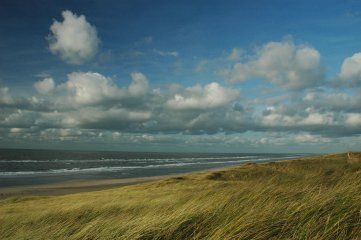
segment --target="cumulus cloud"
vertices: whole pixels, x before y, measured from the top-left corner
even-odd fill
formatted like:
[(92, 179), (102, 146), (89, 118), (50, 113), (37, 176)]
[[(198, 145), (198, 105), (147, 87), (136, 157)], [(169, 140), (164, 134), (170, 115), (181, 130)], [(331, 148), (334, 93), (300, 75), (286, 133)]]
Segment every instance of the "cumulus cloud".
[(117, 102), (123, 105), (129, 102), (132, 98), (136, 102), (138, 98), (144, 95), (148, 92), (148, 80), (145, 75), (139, 72), (133, 72), (131, 75), (132, 80), (128, 88), (119, 87), (112, 78), (103, 75), (95, 72), (74, 72), (68, 75), (68, 80), (57, 88), (58, 98), (55, 98), (58, 104), (76, 107), (80, 105), (89, 105), (106, 104), (110, 102)]
[(147, 92), (149, 87), (148, 80), (145, 75), (139, 72), (133, 72), (131, 75), (132, 81), (133, 82), (129, 85), (128, 90), (132, 95), (139, 96), (143, 95)]
[(361, 53), (355, 53), (354, 55), (345, 59), (342, 64), (341, 69), (339, 76), (342, 82), (346, 85), (352, 86), (361, 84)]
[(240, 95), (238, 90), (222, 87), (219, 83), (213, 82), (202, 87), (201, 85), (196, 85), (192, 87), (187, 88), (181, 93), (175, 94), (174, 98), (167, 101), (168, 106), (173, 109), (205, 109), (216, 108), (224, 106), (237, 99)]
[(58, 55), (66, 62), (72, 64), (81, 64), (89, 60), (94, 57), (97, 52), (100, 41), (97, 35), (96, 28), (89, 23), (87, 21), (84, 15), (79, 16), (75, 14), (68, 10), (61, 12), (64, 19), (62, 22), (54, 21), (50, 28), (51, 33), (48, 38), (49, 42), (49, 48), (52, 53)]
[(284, 103), (274, 107), (270, 107), (261, 115), (257, 115), (254, 120), (259, 128), (268, 131), (272, 130), (277, 131), (290, 131), (295, 132), (306, 131), (312, 134), (320, 134), (327, 137), (336, 137), (361, 134), (360, 116), (358, 112), (350, 112), (346, 113), (342, 110), (338, 110), (338, 111), (320, 107), (308, 107), (301, 102), (296, 101), (296, 102), (286, 104)]
[[(233, 49), (231, 53), (222, 54), (222, 59), (201, 61), (199, 67), (200, 72), (218, 65), (233, 65), (226, 73), (229, 81), (238, 82), (259, 78), (277, 86), (281, 91), (265, 92), (252, 89), (241, 96), (240, 93), (249, 90), (213, 82), (186, 87), (179, 84), (159, 85), (154, 89), (145, 75), (139, 72), (131, 72), (129, 85), (123, 84), (127, 79), (115, 79), (97, 72), (73, 72), (67, 75), (66, 79), (59, 79), (62, 84), (56, 84), (50, 76), (43, 76), (43, 80), (34, 83), (34, 95), (27, 97), (12, 96), (8, 87), (0, 87), (0, 132), (10, 134), (2, 136), (21, 137), (36, 136), (40, 139), (48, 139), (55, 135), (62, 139), (98, 139), (107, 137), (113, 141), (158, 143), (171, 142), (194, 145), (200, 140), (206, 146), (221, 142), (232, 145), (243, 144), (249, 146), (289, 146), (293, 144), (307, 145), (328, 144), (342, 138), (356, 139), (352, 146), (358, 147), (356, 140), (361, 136), (361, 93), (359, 88), (339, 89), (324, 85), (324, 72), (319, 52), (312, 47), (295, 44), (289, 40), (278, 42), (270, 42), (256, 49), (253, 55), (244, 54), (238, 49)], [(358, 84), (361, 74), (358, 68), (360, 60), (356, 54), (344, 61), (338, 79), (350, 86)], [(240, 137), (243, 133), (253, 139)], [(174, 140), (173, 135), (181, 136), (178, 140)], [(167, 134), (163, 138), (155, 135)], [(82, 17), (72, 15), (77, 20)], [(293, 90), (302, 89), (302, 91), (288, 91)], [(65, 21), (57, 24), (63, 25)]]
[(290, 111), (284, 106), (282, 105), (276, 108), (274, 107), (269, 107), (263, 114), (261, 121), (263, 125), (267, 126), (290, 127), (296, 129), (300, 127), (313, 126), (331, 126), (336, 124), (336, 117), (334, 112), (320, 112), (313, 108), (299, 109), (295, 112)]
[[(120, 87), (110, 78), (95, 72), (75, 72), (68, 74), (67, 81), (57, 86), (52, 79), (45, 79), (34, 84), (36, 90), (40, 94), (25, 100), (26, 104), (19, 100), (13, 101), (8, 110), (0, 114), (0, 127), (20, 127), (24, 128), (37, 127), (41, 129), (48, 128), (85, 128), (108, 129), (135, 129), (139, 127), (137, 125), (150, 119), (152, 112), (147, 108), (147, 99), (142, 99), (148, 92), (148, 80), (145, 75), (139, 72), (135, 72), (131, 74), (132, 80), (128, 87)], [(7, 93), (9, 89), (5, 88), (1, 91)], [(53, 91), (50, 96), (49, 91)]]
[[(247, 131), (260, 132), (305, 132), (312, 135), (320, 135), (327, 137), (349, 136), (361, 133), (360, 101), (348, 94), (336, 95), (334, 101), (331, 94), (313, 91), (305, 93), (297, 98), (281, 98), (277, 101), (265, 99), (261, 102), (240, 97), (239, 90), (225, 87), (216, 82), (186, 88), (179, 85), (160, 89), (151, 89), (147, 78), (144, 74), (137, 72), (131, 74), (131, 83), (127, 86), (118, 86), (114, 80), (99, 73), (91, 72), (72, 72), (64, 83), (54, 87), (51, 97), (40, 91), (39, 95), (29, 98), (27, 106), (17, 99), (13, 100), (13, 105), (6, 105), (7, 109), (0, 113), (0, 127), (13, 128), (36, 128), (40, 129), (55, 128), (69, 128), (113, 130), (137, 133), (142, 132), (182, 133), (187, 134), (243, 133)], [(341, 108), (350, 103), (350, 108)]]
[(134, 127), (133, 131), (135, 130), (137, 125), (150, 119), (151, 115), (151, 112), (144, 110), (135, 110), (113, 106), (109, 108), (101, 107), (86, 107), (79, 110), (73, 110), (64, 112), (60, 112), (56, 111), (47, 113), (42, 113), (39, 117), (40, 121), (37, 121), (37, 125), (42, 127), (51, 128), (69, 128), (92, 129), (105, 129), (109, 130), (114, 129), (131, 130), (132, 125)]
[(296, 46), (293, 42), (288, 40), (289, 41), (275, 42), (270, 42), (257, 49), (254, 56), (251, 56), (251, 59), (245, 62), (238, 62), (229, 70), (225, 72), (229, 82), (243, 82), (253, 77), (263, 78), (273, 84), (289, 89), (300, 89), (312, 87), (320, 85), (324, 79), (324, 69), (321, 63), (320, 54), (316, 49), (306, 46)]
[(90, 104), (95, 104), (100, 102), (104, 100), (118, 98), (124, 95), (124, 91), (116, 86), (111, 78), (106, 77), (98, 73), (90, 72), (74, 72), (68, 75), (68, 81), (59, 87), (66, 91), (66, 96), (69, 103), (81, 104), (85, 105)]
[(317, 91), (319, 92), (308, 92), (302, 99), (304, 103), (315, 108), (322, 110), (334, 111), (353, 112), (361, 112), (361, 92), (357, 92), (353, 94), (348, 94), (344, 92), (333, 92), (327, 93)]
[(55, 84), (54, 80), (50, 77), (49, 77), (35, 83), (34, 86), (38, 93), (43, 94), (49, 94), (51, 92), (55, 89)]

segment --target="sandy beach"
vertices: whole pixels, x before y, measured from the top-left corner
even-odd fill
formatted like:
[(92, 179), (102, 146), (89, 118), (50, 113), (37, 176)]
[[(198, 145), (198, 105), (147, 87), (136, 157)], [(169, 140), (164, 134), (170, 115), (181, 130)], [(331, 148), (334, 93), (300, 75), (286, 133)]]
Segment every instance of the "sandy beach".
[[(237, 166), (230, 166), (214, 168), (206, 170), (202, 170), (183, 173), (175, 174), (168, 174), (155, 176), (132, 178), (115, 179), (81, 180), (72, 180), (55, 183), (44, 184), (40, 184), (24, 186), (20, 186), (4, 187), (0, 188), (0, 200), (3, 199), (13, 197), (42, 196), (55, 196), (71, 194), (83, 192), (88, 192), (105, 190), (124, 186), (133, 185), (172, 178), (180, 176), (186, 176), (194, 174), (204, 173), (211, 172), (219, 170), (224, 170), (231, 169)], [(250, 163), (252, 162), (245, 163), (238, 165), (239, 166), (246, 164), (255, 164), (259, 165), (266, 164), (273, 161), (265, 161), (267, 162)], [(282, 162), (292, 161), (292, 159), (283, 159)]]
[(118, 179), (100, 180), (90, 180), (68, 181), (59, 183), (25, 186), (8, 187), (0, 188), (0, 199), (3, 199), (11, 197), (38, 196), (48, 196), (63, 195), (82, 192), (87, 192), (103, 190), (124, 186), (138, 184), (153, 181), (164, 179), (175, 176), (175, 175), (169, 175), (149, 177), (137, 178)]

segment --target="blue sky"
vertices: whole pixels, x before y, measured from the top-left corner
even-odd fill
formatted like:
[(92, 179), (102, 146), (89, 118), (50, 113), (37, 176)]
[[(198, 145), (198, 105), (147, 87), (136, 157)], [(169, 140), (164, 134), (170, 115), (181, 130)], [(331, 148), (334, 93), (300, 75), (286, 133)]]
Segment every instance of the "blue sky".
[[(0, 1), (0, 85), (1, 91), (0, 140), (5, 147), (63, 148), (90, 148), (94, 145), (102, 149), (124, 150), (197, 151), (229, 151), (320, 152), (360, 150), (361, 116), (360, 88), (361, 76), (361, 61), (355, 54), (361, 52), (361, 4), (356, 1), (139, 1)], [(143, 88), (135, 94), (129, 89), (134, 82)], [(68, 28), (72, 27), (81, 35), (75, 36)], [(64, 24), (66, 18), (74, 20), (68, 25)], [(60, 24), (56, 30), (51, 30), (56, 22)], [(64, 44), (62, 39), (75, 45)], [(135, 143), (126, 142), (133, 137)]]

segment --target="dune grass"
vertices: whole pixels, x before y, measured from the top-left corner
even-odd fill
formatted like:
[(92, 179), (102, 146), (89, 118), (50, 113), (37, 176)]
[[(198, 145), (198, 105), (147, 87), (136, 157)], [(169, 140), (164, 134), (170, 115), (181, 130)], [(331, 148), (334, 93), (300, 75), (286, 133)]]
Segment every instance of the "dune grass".
[(248, 164), (232, 168), (210, 172), (191, 174), (160, 181), (108, 190), (60, 196), (11, 198), (0, 201), (0, 239), (343, 239), (361, 239), (361, 161), (357, 160), (361, 156), (353, 155), (353, 161), (349, 161), (347, 154), (339, 154), (288, 161), (264, 164)]

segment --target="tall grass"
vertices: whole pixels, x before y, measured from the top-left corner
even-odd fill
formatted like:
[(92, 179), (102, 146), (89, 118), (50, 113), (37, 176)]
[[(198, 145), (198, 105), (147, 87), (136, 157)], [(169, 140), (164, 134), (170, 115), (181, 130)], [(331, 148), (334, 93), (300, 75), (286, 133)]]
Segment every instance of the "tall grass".
[(0, 202), (0, 239), (343, 239), (361, 239), (361, 161), (348, 162), (346, 153), (290, 161), (265, 164), (249, 164), (229, 169), (203, 173), (191, 174), (151, 183), (95, 192), (49, 197), (30, 197), (6, 199)]

